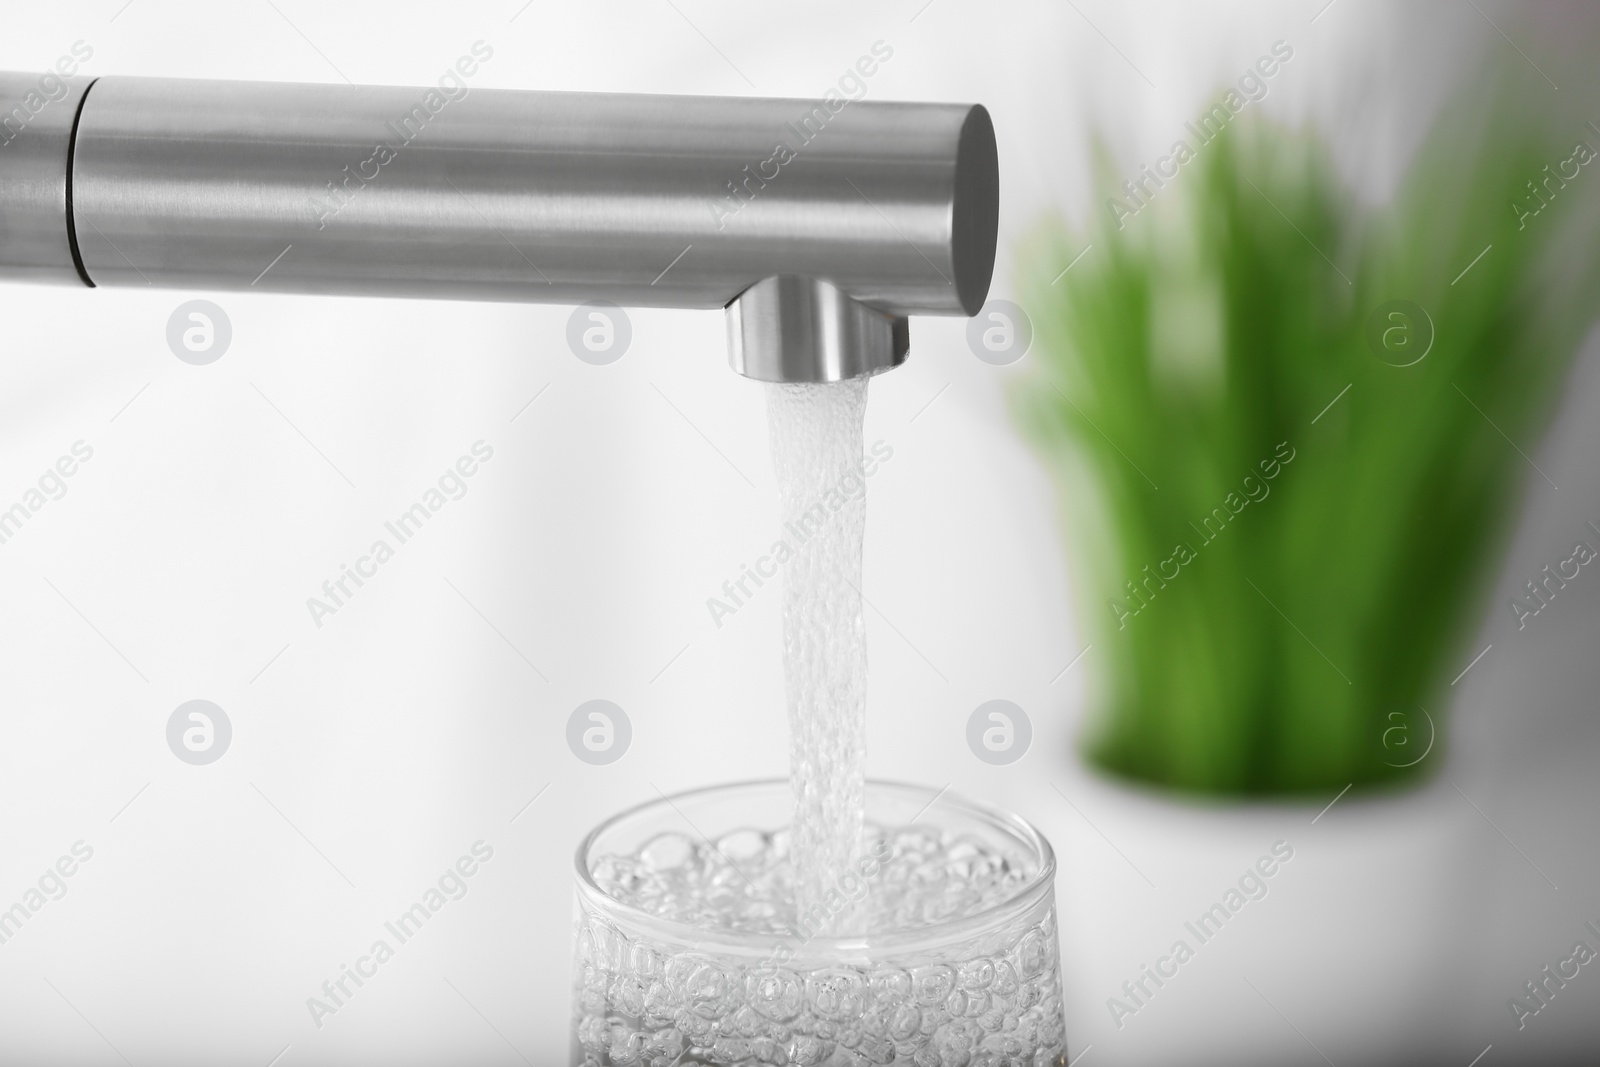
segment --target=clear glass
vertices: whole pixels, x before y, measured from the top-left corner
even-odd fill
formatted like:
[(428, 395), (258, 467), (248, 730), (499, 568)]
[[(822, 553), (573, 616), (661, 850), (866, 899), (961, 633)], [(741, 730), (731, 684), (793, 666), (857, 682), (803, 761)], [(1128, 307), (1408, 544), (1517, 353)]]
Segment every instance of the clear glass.
[(570, 1063), (583, 1066), (676, 1067), (773, 1064), (839, 1067), (890, 1063), (920, 1067), (1062, 1067), (1066, 1060), (1051, 847), (1033, 827), (1015, 815), (919, 786), (868, 782), (867, 822), (892, 833), (908, 827), (1001, 854), (1024, 875), (999, 901), (969, 914), (908, 928), (837, 937), (739, 933), (723, 927), (689, 924), (652, 914), (606, 895), (591, 872), (606, 856), (631, 855), (668, 835), (693, 837), (715, 846), (788, 826), (793, 806), (787, 780), (709, 787), (642, 805), (603, 823), (584, 840), (576, 853), (578, 912), (574, 968), (574, 1016)]

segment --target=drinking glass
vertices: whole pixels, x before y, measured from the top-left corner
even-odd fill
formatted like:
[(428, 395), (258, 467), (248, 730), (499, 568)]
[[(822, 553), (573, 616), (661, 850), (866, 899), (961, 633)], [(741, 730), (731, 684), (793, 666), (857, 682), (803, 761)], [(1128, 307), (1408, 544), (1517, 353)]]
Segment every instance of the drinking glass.
[[(963, 862), (1007, 872), (995, 893), (950, 915), (908, 906), (892, 913), (911, 918), (854, 935), (815, 934), (826, 922), (795, 919), (774, 906), (777, 928), (756, 934), (716, 921), (716, 909), (646, 909), (607, 894), (594, 872), (614, 857), (651, 857), (657, 866), (673, 864), (694, 842), (715, 849), (749, 888), (730, 875), (708, 893), (756, 894), (758, 885), (737, 868), (755, 840), (780, 841), (793, 809), (787, 780), (715, 786), (653, 801), (616, 816), (591, 832), (577, 850), (577, 912), (571, 1064), (584, 1066), (673, 1067), (774, 1064), (838, 1067), (891, 1063), (919, 1067), (1062, 1067), (1066, 1062), (1053, 883), (1055, 863), (1048, 841), (1018, 816), (920, 786), (869, 781), (865, 814), (881, 864), (864, 861), (855, 880), (871, 893), (873, 878), (898, 878), (902, 901), (910, 878), (915, 900), (938, 903), (941, 877), (957, 895)], [(901, 855), (918, 843), (938, 842), (942, 864), (927, 870)], [(697, 916), (693, 922), (661, 915), (662, 910)], [(849, 873), (839, 881), (849, 896), (853, 888)]]

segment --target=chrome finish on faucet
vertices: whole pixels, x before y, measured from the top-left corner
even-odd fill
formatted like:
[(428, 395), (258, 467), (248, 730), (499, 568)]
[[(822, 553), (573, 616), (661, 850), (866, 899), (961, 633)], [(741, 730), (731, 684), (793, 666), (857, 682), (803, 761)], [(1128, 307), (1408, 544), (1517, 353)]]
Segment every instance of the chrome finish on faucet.
[(856, 301), (826, 281), (794, 275), (780, 275), (763, 280), (742, 294), (727, 309), (731, 367), (745, 376), (768, 382), (834, 382), (890, 369), (904, 362), (909, 348), (907, 319), (885, 314)]
[[(73, 281), (75, 248), (88, 284), (577, 304), (599, 298), (625, 306), (728, 308), (734, 369), (767, 381), (830, 381), (893, 367), (906, 357), (908, 314), (974, 314), (986, 298), (995, 255), (998, 185), (994, 133), (987, 111), (976, 105), (460, 90), (453, 99), (429, 89), (105, 77), (90, 85), (72, 138), (77, 99), (52, 106), (48, 122), (0, 151), (0, 276)], [(26, 76), (0, 75), (0, 92), (12, 93)]]

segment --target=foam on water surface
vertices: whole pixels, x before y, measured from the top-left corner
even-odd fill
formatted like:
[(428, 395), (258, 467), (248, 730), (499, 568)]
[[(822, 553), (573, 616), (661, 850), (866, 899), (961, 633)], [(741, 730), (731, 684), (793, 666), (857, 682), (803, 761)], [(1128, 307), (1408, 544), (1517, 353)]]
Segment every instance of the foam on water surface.
[(590, 865), (597, 887), (613, 899), (656, 917), (740, 936), (820, 937), (832, 925), (825, 920), (848, 899), (858, 905), (850, 911), (856, 924), (836, 932), (842, 935), (906, 932), (977, 914), (1013, 898), (1039, 871), (1029, 856), (1007, 855), (975, 838), (954, 835), (926, 825), (886, 827), (866, 824), (857, 865), (835, 885), (833, 895), (808, 911), (797, 903), (789, 833), (742, 829), (711, 842), (686, 833), (665, 833), (651, 840), (632, 855), (602, 856)]

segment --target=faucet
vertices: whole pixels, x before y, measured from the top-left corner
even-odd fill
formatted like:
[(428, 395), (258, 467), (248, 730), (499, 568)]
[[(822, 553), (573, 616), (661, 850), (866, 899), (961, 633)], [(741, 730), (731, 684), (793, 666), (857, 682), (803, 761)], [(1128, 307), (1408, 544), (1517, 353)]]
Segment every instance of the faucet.
[(0, 279), (53, 283), (574, 304), (592, 301), (639, 307), (726, 309), (731, 365), (744, 376), (771, 382), (834, 382), (897, 367), (909, 350), (908, 315), (975, 315), (985, 301), (992, 275), (997, 231), (998, 165), (993, 124), (982, 105), (518, 91), (184, 80), (111, 76), (71, 83), (57, 100), (38, 96), (36, 75), (0, 73), (0, 107), (28, 101), (0, 115)]

